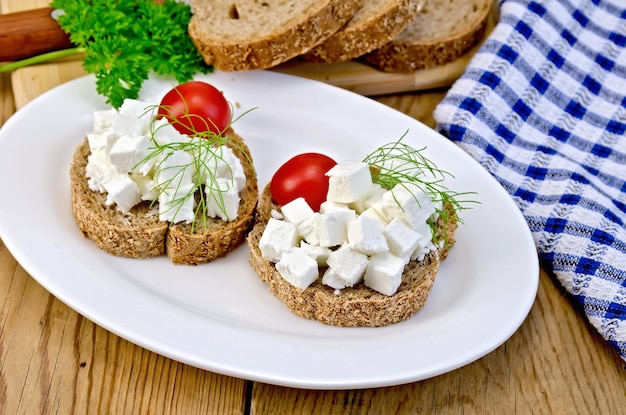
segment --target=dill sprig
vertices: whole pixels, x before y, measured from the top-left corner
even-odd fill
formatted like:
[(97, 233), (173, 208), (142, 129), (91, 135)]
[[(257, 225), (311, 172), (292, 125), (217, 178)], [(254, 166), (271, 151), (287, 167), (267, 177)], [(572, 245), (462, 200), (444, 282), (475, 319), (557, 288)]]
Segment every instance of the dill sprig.
[[(478, 203), (472, 200), (462, 200), (461, 198), (467, 195), (476, 194), (472, 192), (459, 193), (448, 189), (445, 183), (446, 178), (455, 178), (450, 172), (439, 168), (423, 154), (426, 147), (416, 149), (405, 143), (401, 142), (408, 132), (407, 130), (397, 141), (386, 144), (378, 148), (366, 156), (363, 161), (369, 165), (373, 182), (388, 190), (392, 189), (397, 185), (401, 185), (417, 198), (410, 188), (414, 186), (429, 196), (435, 207), (436, 215), (428, 219), (433, 241), (438, 246), (442, 240), (445, 247), (448, 243), (446, 228), (451, 219), (462, 224), (462, 219), (458, 216), (459, 211), (468, 209), (467, 203)], [(437, 224), (438, 218), (442, 218), (442, 230)], [(448, 209), (452, 208), (452, 212)]]
[[(168, 125), (175, 125), (179, 120), (164, 118), (168, 123), (157, 123), (158, 117), (153, 118), (150, 129), (151, 152), (133, 167), (133, 171), (141, 165), (150, 164), (151, 160), (157, 161), (153, 168), (155, 172), (173, 170), (173, 175), (162, 182), (158, 182), (155, 174), (155, 190), (158, 195), (152, 202), (152, 206), (159, 202), (159, 196), (164, 192), (173, 192), (177, 197), (171, 200), (164, 212), (174, 211), (172, 217), (172, 223), (182, 208), (191, 198), (195, 199), (194, 219), (191, 224), (192, 233), (196, 230), (197, 222), (202, 228), (206, 228), (208, 224), (208, 210), (210, 200), (214, 200), (219, 210), (227, 217), (224, 195), (232, 186), (236, 186), (235, 178), (228, 160), (222, 155), (220, 146), (225, 145), (239, 152), (251, 163), (251, 157), (243, 143), (228, 136), (224, 133), (231, 128), (232, 124), (248, 113), (251, 109), (230, 120), (229, 124), (218, 134), (211, 131), (195, 131), (191, 125), (184, 124), (193, 131), (188, 140), (163, 143), (159, 143), (156, 137), (158, 130)], [(215, 173), (220, 163), (231, 169), (230, 182), (228, 188), (222, 188)], [(188, 163), (173, 165), (168, 165), (167, 161), (178, 151), (184, 151), (192, 157)], [(189, 174), (193, 185), (188, 189), (183, 187)], [(147, 108), (145, 114), (151, 113), (161, 106), (154, 105)]]

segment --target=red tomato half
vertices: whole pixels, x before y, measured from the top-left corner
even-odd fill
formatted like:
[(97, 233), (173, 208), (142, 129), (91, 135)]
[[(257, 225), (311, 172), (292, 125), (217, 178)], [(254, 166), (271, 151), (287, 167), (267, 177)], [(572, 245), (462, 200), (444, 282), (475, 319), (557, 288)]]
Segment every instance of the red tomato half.
[(232, 113), (231, 108), (221, 92), (212, 85), (198, 81), (191, 81), (177, 86), (165, 94), (158, 109), (158, 115), (164, 117), (170, 121), (176, 130), (183, 134), (192, 135), (209, 131), (219, 134), (230, 124)]
[(329, 184), (329, 178), (324, 174), (338, 163), (329, 157), (318, 153), (305, 153), (296, 156), (289, 160), (278, 169), (273, 176), (270, 184), (270, 188), (273, 198), (278, 204), (283, 205), (299, 197), (303, 197), (314, 211), (319, 211), (320, 204), (326, 200)]

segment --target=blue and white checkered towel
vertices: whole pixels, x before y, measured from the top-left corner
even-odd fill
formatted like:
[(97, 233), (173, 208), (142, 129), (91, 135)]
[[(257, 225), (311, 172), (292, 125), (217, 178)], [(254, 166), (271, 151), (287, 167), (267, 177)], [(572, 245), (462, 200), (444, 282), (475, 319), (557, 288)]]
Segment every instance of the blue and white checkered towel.
[(540, 258), (584, 310), (590, 322), (626, 361), (626, 0), (500, 0), (500, 21), (435, 112), (438, 130), (457, 143), (483, 165), (513, 197), (526, 219), (534, 238)]

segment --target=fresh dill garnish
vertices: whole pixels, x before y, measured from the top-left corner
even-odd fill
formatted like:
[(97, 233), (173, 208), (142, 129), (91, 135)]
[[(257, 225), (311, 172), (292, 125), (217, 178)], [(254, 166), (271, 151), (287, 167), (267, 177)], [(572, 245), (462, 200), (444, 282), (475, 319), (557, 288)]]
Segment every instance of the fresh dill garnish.
[(152, 72), (161, 75), (173, 75), (179, 83), (189, 81), (196, 72), (208, 73), (212, 68), (206, 65), (190, 39), (187, 29), (191, 16), (190, 5), (172, 0), (157, 2), (150, 0), (52, 0), (51, 7), (62, 10), (57, 20), (64, 31), (70, 35), (70, 40), (76, 47), (68, 50), (52, 52), (5, 65), (0, 70), (9, 70), (70, 54), (84, 54), (83, 65), (86, 72), (94, 74), (96, 78), (96, 89), (114, 108), (119, 108), (125, 98), (136, 98), (143, 83)]
[[(209, 131), (194, 131), (188, 140), (163, 143), (159, 143), (156, 137), (158, 130), (168, 125), (173, 125), (178, 121), (165, 118), (166, 123), (159, 123), (156, 115), (152, 121), (150, 130), (151, 152), (133, 167), (132, 171), (144, 164), (149, 164), (152, 160), (156, 161), (154, 168), (155, 172), (165, 172), (170, 169), (174, 172), (163, 181), (159, 181), (156, 173), (154, 178), (155, 186), (154, 190), (159, 195), (153, 200), (152, 205), (159, 202), (160, 197), (163, 192), (173, 192), (176, 197), (165, 206), (164, 212), (173, 211), (172, 222), (176, 222), (176, 217), (186, 203), (193, 197), (195, 203), (194, 214), (194, 219), (191, 223), (191, 232), (195, 232), (197, 225), (206, 230), (208, 222), (208, 212), (211, 200), (224, 216), (228, 216), (224, 196), (227, 191), (237, 186), (235, 176), (230, 165), (229, 157), (224, 155), (222, 146), (227, 146), (234, 151), (239, 151), (252, 166), (251, 157), (243, 143), (228, 136), (225, 132), (229, 130), (233, 123), (248, 113), (253, 109), (246, 111), (230, 121), (228, 125), (222, 132), (216, 133)], [(171, 157), (179, 151), (183, 151), (190, 155), (190, 160), (181, 164), (167, 165)], [(221, 165), (230, 170), (230, 178), (228, 183), (218, 180), (217, 170)], [(154, 105), (147, 108), (145, 114), (151, 113), (161, 106)], [(191, 177), (191, 186), (186, 186), (185, 176)]]
[[(442, 240), (445, 246), (448, 242), (446, 226), (451, 219), (462, 223), (462, 219), (458, 216), (458, 212), (468, 208), (466, 204), (478, 202), (470, 200), (460, 200), (461, 197), (476, 193), (470, 192), (458, 193), (447, 188), (444, 182), (448, 178), (454, 178), (452, 174), (439, 168), (423, 154), (426, 147), (416, 149), (401, 141), (407, 135), (408, 130), (397, 141), (386, 144), (378, 148), (366, 156), (362, 161), (369, 164), (373, 182), (378, 184), (386, 190), (391, 190), (397, 185), (403, 186), (411, 193), (410, 187), (414, 186), (429, 196), (435, 207), (436, 215), (428, 219), (428, 223), (431, 230), (433, 241), (437, 246)], [(443, 230), (437, 224), (438, 218), (442, 218)]]

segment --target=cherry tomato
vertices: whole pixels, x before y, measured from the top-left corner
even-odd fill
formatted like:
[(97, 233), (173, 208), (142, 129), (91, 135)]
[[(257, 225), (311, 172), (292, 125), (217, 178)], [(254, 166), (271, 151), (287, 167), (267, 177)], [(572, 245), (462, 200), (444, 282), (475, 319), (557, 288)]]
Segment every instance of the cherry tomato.
[(329, 157), (318, 153), (303, 153), (292, 158), (280, 167), (275, 173), (270, 183), (270, 188), (273, 198), (278, 204), (283, 205), (299, 197), (303, 197), (314, 211), (319, 211), (320, 204), (326, 200), (329, 184), (329, 178), (324, 174), (338, 163)]
[(218, 134), (225, 130), (231, 121), (232, 111), (230, 106), (220, 91), (210, 84), (198, 81), (192, 81), (179, 85), (168, 91), (162, 99), (158, 111), (159, 118), (164, 117), (169, 120), (176, 129), (182, 134), (193, 135), (209, 131)]

